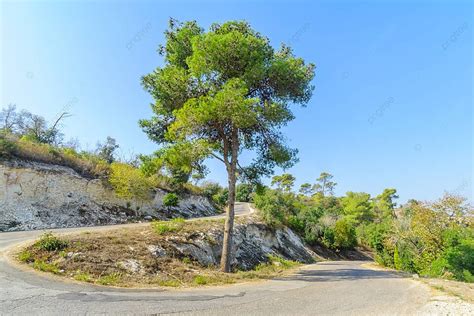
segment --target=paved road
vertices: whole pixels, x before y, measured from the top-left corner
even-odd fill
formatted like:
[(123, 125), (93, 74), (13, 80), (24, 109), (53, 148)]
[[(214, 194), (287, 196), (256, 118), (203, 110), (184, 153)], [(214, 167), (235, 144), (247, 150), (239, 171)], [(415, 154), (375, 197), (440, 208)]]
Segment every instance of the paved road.
[[(275, 280), (242, 284), (229, 286), (183, 290), (140, 290), (118, 289), (68, 282), (63, 282), (56, 278), (32, 272), (11, 263), (7, 256), (8, 250), (17, 243), (37, 236), (41, 232), (0, 233), (0, 314), (82, 315), (87, 314), (164, 314), (179, 313), (191, 315), (337, 315), (345, 314), (366, 315), (415, 314), (432, 298), (429, 288), (422, 284), (389, 272), (371, 270), (364, 267), (362, 262), (326, 262), (305, 266), (293, 276)], [(61, 232), (102, 229), (111, 229), (110, 227), (57, 230)], [(247, 205), (238, 205), (239, 214), (246, 214), (249, 210)]]

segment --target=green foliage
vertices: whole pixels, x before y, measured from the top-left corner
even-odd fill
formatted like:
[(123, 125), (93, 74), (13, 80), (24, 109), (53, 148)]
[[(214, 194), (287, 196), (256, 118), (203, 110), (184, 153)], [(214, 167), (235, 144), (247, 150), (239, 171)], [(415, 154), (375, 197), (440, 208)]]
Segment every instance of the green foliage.
[(178, 206), (179, 202), (179, 196), (174, 193), (167, 193), (163, 198), (163, 205), (165, 205), (167, 207), (174, 207)]
[(195, 275), (194, 281), (193, 279), (194, 284), (199, 285), (205, 285), (211, 282), (208, 276), (201, 275), (197, 275), (196, 277)]
[(279, 225), (286, 224), (288, 216), (293, 213), (293, 196), (290, 194), (286, 194), (280, 191), (267, 189), (261, 194), (257, 194), (254, 198), (254, 202), (256, 206), (259, 210), (263, 219), (270, 225), (274, 225), (275, 226)]
[(253, 198), (253, 194), (255, 190), (255, 185), (248, 183), (241, 183), (237, 185), (236, 190), (236, 201), (243, 202), (251, 202)]
[(97, 278), (97, 283), (103, 285), (114, 285), (120, 282), (121, 276), (121, 274), (119, 273), (112, 273), (112, 274), (101, 276), (98, 280)]
[(92, 276), (88, 273), (87, 272), (83, 272), (79, 270), (74, 274), (74, 278), (76, 281), (87, 282), (92, 282)]
[(6, 134), (2, 132), (0, 132), (0, 158), (8, 158), (14, 156), (15, 153), (17, 149), (15, 142), (8, 138)]
[[(212, 157), (224, 163), (227, 172), (229, 185), (228, 206), (232, 206), (235, 199), (235, 186), (237, 173), (248, 180), (255, 181), (262, 175), (270, 175), (275, 165), (286, 169), (296, 163), (296, 150), (287, 147), (280, 128), (294, 118), (290, 104), (306, 104), (310, 99), (313, 88), (310, 83), (314, 75), (314, 64), (306, 65), (303, 59), (295, 57), (289, 47), (284, 47), (275, 52), (268, 39), (257, 32), (245, 21), (232, 21), (221, 24), (213, 24), (207, 32), (201, 29), (195, 21), (179, 23), (171, 19), (169, 29), (165, 32), (166, 44), (161, 47), (160, 52), (165, 58), (164, 66), (143, 77), (142, 84), (155, 100), (152, 109), (154, 114), (151, 119), (139, 121), (141, 126), (151, 139), (162, 145), (165, 152), (177, 152), (181, 158), (181, 147), (190, 147), (199, 140), (203, 155), (191, 156), (191, 164), (201, 165), (204, 159)], [(230, 270), (230, 231), (225, 231), (222, 265), (225, 272)], [(241, 167), (238, 163), (238, 156), (244, 150), (254, 152), (256, 157), (249, 166)], [(233, 221), (233, 217), (229, 216), (227, 221)]]
[(331, 247), (338, 249), (350, 249), (356, 246), (357, 242), (356, 231), (354, 226), (351, 221), (347, 218), (343, 218), (338, 220), (335, 224), (334, 229), (334, 243)]
[(384, 190), (381, 194), (376, 197), (373, 202), (374, 214), (379, 220), (386, 218), (393, 218), (394, 216), (393, 210), (397, 204), (393, 201), (399, 197), (396, 194), (396, 189), (390, 188)]
[(387, 212), (384, 221), (379, 224), (374, 223), (366, 226), (364, 235), (369, 244), (376, 252), (377, 261), (385, 265), (427, 276), (452, 278), (464, 281), (471, 282), (470, 274), (474, 269), (474, 231), (470, 217), (465, 215), (472, 213), (472, 208), (464, 203), (463, 198), (447, 195), (440, 200), (434, 203), (409, 202), (405, 208), (400, 211), (401, 217), (395, 220), (391, 219), (393, 212)]
[[(260, 190), (255, 194), (254, 201), (263, 220), (272, 225), (288, 225), (303, 237), (305, 241), (311, 244), (319, 243), (333, 249), (351, 249), (359, 243), (375, 251), (375, 261), (389, 267), (433, 277), (446, 277), (468, 282), (473, 282), (474, 266), (474, 223), (472, 219), (473, 209), (461, 198), (449, 194), (434, 203), (426, 203), (411, 201), (395, 211), (396, 189), (385, 189), (383, 193), (371, 199), (369, 194), (350, 192), (341, 198), (328, 195), (316, 194), (310, 199), (305, 195), (296, 195), (281, 188), (274, 190), (270, 189)], [(277, 177), (278, 181), (284, 177)]]
[(362, 193), (347, 192), (345, 197), (342, 198), (341, 201), (345, 215), (350, 218), (357, 223), (368, 222), (372, 220), (374, 216), (369, 194), (361, 192)]
[(34, 256), (33, 256), (32, 252), (26, 249), (22, 251), (18, 254), (18, 260), (20, 260), (22, 262), (29, 262), (33, 261)]
[(151, 225), (153, 229), (158, 235), (162, 235), (168, 233), (174, 232), (178, 232), (183, 228), (185, 224), (185, 220), (181, 218), (177, 218), (169, 221), (156, 221), (151, 223)]
[(98, 144), (96, 149), (97, 155), (99, 158), (105, 161), (110, 164), (111, 163), (115, 161), (114, 153), (119, 147), (115, 139), (109, 136), (108, 136), (105, 142), (101, 144), (101, 143)]
[(111, 172), (108, 180), (110, 184), (114, 189), (117, 196), (126, 199), (148, 200), (152, 198), (152, 190), (157, 187), (157, 178), (152, 176), (148, 177), (139, 169), (127, 164), (115, 162), (110, 165)]
[(290, 192), (291, 191), (295, 181), (296, 180), (294, 176), (290, 174), (286, 173), (284, 174), (275, 176), (272, 178), (271, 185), (276, 185), (278, 189), (286, 192)]
[(300, 193), (304, 195), (310, 196), (314, 193), (314, 189), (313, 189), (311, 184), (309, 183), (304, 183), (300, 186), (299, 193)]
[(288, 260), (278, 256), (272, 255), (268, 255), (269, 263), (273, 265), (280, 266), (286, 269), (288, 269), (296, 267), (297, 266), (301, 264), (295, 261), (289, 260)]
[(56, 274), (60, 273), (60, 272), (57, 266), (53, 264), (40, 260), (35, 260), (33, 264), (33, 268), (44, 272), (50, 272)]
[(218, 183), (210, 182), (205, 182), (201, 187), (203, 195), (211, 199), (217, 206), (222, 208), (226, 205), (228, 198), (228, 190), (225, 188), (221, 187)]
[(202, 156), (192, 158), (198, 165), (206, 157), (217, 157), (229, 167), (236, 155), (241, 149), (254, 150), (257, 154), (256, 160), (241, 174), (246, 177), (253, 178), (263, 174), (270, 174), (273, 166), (289, 167), (294, 160), (295, 151), (286, 147), (278, 130), (283, 125), (294, 118), (289, 108), (290, 102), (304, 104), (309, 100), (312, 90), (310, 83), (314, 75), (314, 64), (306, 65), (301, 58), (296, 58), (288, 47), (283, 47), (277, 52), (270, 45), (269, 40), (253, 30), (247, 22), (232, 21), (222, 24), (215, 24), (206, 32), (197, 25), (195, 21), (180, 23), (171, 19), (169, 29), (165, 32), (166, 44), (162, 46), (160, 52), (165, 58), (166, 62), (164, 66), (143, 77), (143, 86), (153, 97), (155, 101), (152, 108), (155, 115), (150, 119), (140, 121), (140, 125), (152, 140), (165, 145), (165, 151), (173, 151), (175, 147), (192, 142), (198, 138), (202, 140), (205, 149)]
[(326, 172), (322, 172), (318, 178), (316, 180), (316, 185), (315, 183), (312, 189), (318, 194), (324, 197), (325, 196), (329, 194), (329, 195), (333, 195), (333, 191), (335, 187), (338, 183), (331, 181), (333, 179), (333, 175), (330, 174)]
[(46, 232), (41, 236), (39, 240), (35, 242), (34, 246), (37, 248), (41, 250), (50, 251), (58, 251), (67, 248), (69, 244), (66, 240), (61, 239), (54, 235), (50, 232)]

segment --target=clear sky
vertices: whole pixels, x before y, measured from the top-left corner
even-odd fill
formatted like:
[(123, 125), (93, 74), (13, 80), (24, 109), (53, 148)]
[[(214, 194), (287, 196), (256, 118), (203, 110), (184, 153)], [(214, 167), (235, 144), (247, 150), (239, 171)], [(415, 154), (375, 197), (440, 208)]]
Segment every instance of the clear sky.
[[(439, 198), (445, 191), (455, 192), (473, 199), (473, 93), (473, 5), (471, 1), (386, 1), (252, 1), (230, 2), (220, 1), (93, 1), (1, 2), (1, 107), (11, 103), (51, 119), (65, 107), (74, 115), (65, 122), (64, 130), (67, 137), (77, 137), (83, 146), (90, 148), (109, 135), (118, 139), (123, 157), (139, 153), (151, 153), (157, 148), (138, 127), (137, 120), (151, 116), (150, 104), (151, 98), (140, 86), (140, 77), (162, 64), (163, 60), (156, 52), (170, 16), (180, 20), (195, 20), (206, 29), (211, 23), (246, 19), (254, 28), (270, 38), (272, 44), (277, 47), (283, 42), (293, 47), (295, 54), (317, 64), (314, 95), (307, 108), (295, 108), (296, 119), (284, 130), (291, 145), (299, 149), (300, 162), (289, 171), (297, 177), (297, 184), (314, 181), (322, 170), (332, 173), (338, 183), (336, 194), (343, 194), (347, 191), (364, 191), (376, 195), (387, 187), (397, 188), (402, 202), (412, 198), (426, 200)], [(219, 161), (209, 161), (211, 172), (208, 178), (225, 183), (225, 172)]]

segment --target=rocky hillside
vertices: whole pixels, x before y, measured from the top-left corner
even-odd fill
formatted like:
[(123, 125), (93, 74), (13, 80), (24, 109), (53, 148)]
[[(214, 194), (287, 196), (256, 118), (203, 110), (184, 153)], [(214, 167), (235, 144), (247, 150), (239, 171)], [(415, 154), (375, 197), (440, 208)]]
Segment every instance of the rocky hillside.
[(145, 202), (124, 200), (116, 197), (114, 192), (98, 179), (88, 179), (81, 176), (71, 168), (43, 163), (16, 160), (12, 161), (0, 161), (0, 231), (7, 231), (64, 227), (88, 226), (123, 223), (128, 221), (141, 219), (150, 220), (155, 218), (162, 219), (171, 215), (188, 218), (213, 215), (217, 212), (215, 208), (205, 197), (189, 195), (182, 197), (179, 206), (170, 210), (162, 206), (162, 199), (166, 192), (158, 191), (152, 201)]
[[(56, 237), (51, 235), (44, 237), (18, 254), (18, 259), (33, 266), (34, 268), (77, 280), (100, 284), (130, 287), (165, 286), (187, 286), (234, 283), (254, 279), (264, 279), (278, 276), (301, 263), (310, 263), (314, 261), (314, 254), (291, 229), (284, 227), (271, 227), (260, 221), (257, 216), (237, 217), (234, 236), (232, 268), (236, 273), (230, 274), (220, 272), (218, 268), (221, 255), (224, 221), (220, 219), (207, 220), (155, 222), (149, 226), (144, 226), (82, 233)], [(46, 249), (41, 246), (46, 239), (48, 244), (54, 243), (59, 249)]]
[[(233, 252), (235, 255), (231, 264), (235, 268), (243, 270), (249, 270), (255, 267), (262, 262), (267, 262), (269, 255), (276, 255), (286, 259), (304, 263), (310, 263), (315, 255), (292, 230), (286, 227), (277, 228), (273, 228), (255, 219), (249, 218), (240, 223), (235, 226), (233, 240)], [(156, 257), (170, 252), (175, 256), (182, 257), (187, 257), (197, 262), (203, 266), (218, 266), (222, 249), (223, 235), (223, 229), (218, 225), (203, 231), (197, 228), (196, 232), (179, 234), (174, 235), (167, 238), (164, 244), (162, 240), (159, 245), (149, 245), (149, 249)]]

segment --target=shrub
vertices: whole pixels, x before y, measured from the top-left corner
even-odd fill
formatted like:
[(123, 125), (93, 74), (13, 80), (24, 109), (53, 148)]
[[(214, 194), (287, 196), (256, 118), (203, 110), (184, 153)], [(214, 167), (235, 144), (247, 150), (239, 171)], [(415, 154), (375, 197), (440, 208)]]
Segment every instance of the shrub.
[(349, 249), (355, 247), (357, 243), (356, 233), (354, 225), (346, 218), (342, 218), (336, 222), (334, 229), (334, 247), (341, 249)]
[(43, 234), (39, 240), (35, 243), (35, 247), (42, 250), (51, 251), (56, 251), (64, 249), (68, 246), (68, 242), (59, 238), (55, 236), (50, 232), (48, 232)]
[(174, 207), (178, 206), (179, 202), (179, 197), (174, 193), (167, 193), (163, 198), (163, 205), (165, 205), (167, 207)]
[(177, 232), (181, 230), (184, 226), (186, 221), (182, 218), (177, 218), (170, 221), (156, 221), (151, 223), (151, 225), (155, 232), (160, 235), (171, 232)]
[(33, 261), (33, 254), (28, 250), (24, 250), (18, 254), (18, 259), (23, 262), (29, 262)]
[(214, 195), (212, 197), (212, 201), (217, 205), (220, 207), (224, 207), (227, 205), (228, 199), (228, 189), (226, 188), (224, 188)]
[(241, 183), (236, 186), (236, 201), (243, 202), (251, 202), (253, 198), (254, 186), (254, 185), (246, 183)]
[(16, 150), (16, 144), (8, 138), (6, 134), (2, 133), (0, 133), (0, 157), (9, 157), (13, 156)]
[(111, 169), (111, 173), (108, 180), (118, 196), (125, 199), (130, 199), (134, 198), (140, 200), (148, 200), (152, 198), (151, 190), (157, 186), (156, 178), (152, 176), (150, 177), (145, 176), (140, 170), (130, 165), (122, 163), (112, 163), (110, 167)]
[(254, 200), (256, 206), (259, 210), (264, 221), (268, 224), (274, 226), (281, 225), (286, 222), (285, 214), (288, 208), (290, 208), (290, 201), (284, 197), (286, 196), (282, 192), (274, 190), (266, 190), (261, 194), (255, 195)]

